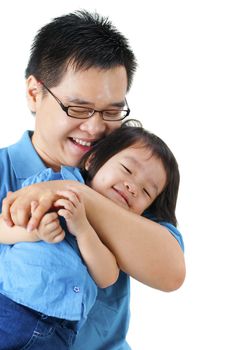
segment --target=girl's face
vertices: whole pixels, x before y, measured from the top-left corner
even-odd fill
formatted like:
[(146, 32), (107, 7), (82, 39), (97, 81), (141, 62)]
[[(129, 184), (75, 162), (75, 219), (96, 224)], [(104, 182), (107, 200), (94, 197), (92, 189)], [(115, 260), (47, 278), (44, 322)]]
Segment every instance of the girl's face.
[(108, 160), (99, 170), (94, 177), (90, 184), (92, 188), (104, 196), (121, 206), (137, 214), (142, 214), (145, 209), (149, 207), (156, 198), (164, 189), (166, 182), (166, 173), (162, 161), (151, 154), (150, 150), (139, 145), (134, 145), (121, 151)]

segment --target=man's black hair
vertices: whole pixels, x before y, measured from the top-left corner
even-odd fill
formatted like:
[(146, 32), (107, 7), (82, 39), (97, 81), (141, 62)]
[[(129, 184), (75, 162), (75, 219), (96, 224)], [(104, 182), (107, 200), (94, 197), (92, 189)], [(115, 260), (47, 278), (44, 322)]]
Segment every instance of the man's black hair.
[(84, 10), (79, 11), (55, 18), (49, 23), (40, 29), (37, 34), (32, 45), (30, 58), (25, 72), (26, 78), (33, 74), (38, 79), (42, 81), (49, 87), (57, 86), (60, 82), (69, 65), (74, 69), (74, 71), (87, 69), (93, 67), (105, 70), (120, 66), (124, 66), (127, 73), (128, 85), (128, 89), (130, 88), (137, 63), (133, 52), (129, 46), (127, 39), (114, 27), (107, 17), (103, 17), (96, 13), (90, 13)]

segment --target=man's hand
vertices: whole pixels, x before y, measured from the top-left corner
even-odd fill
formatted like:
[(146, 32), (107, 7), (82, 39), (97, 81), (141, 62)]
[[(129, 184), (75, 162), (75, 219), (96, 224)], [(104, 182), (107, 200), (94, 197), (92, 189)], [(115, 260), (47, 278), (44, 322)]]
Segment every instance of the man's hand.
[[(2, 215), (4, 219), (8, 226), (18, 225), (26, 228), (30, 231), (37, 228), (41, 220), (45, 213), (49, 211), (53, 204), (58, 198), (57, 193), (44, 185), (48, 183), (41, 183), (23, 188), (15, 192), (8, 192), (7, 197), (3, 200), (2, 207)], [(35, 209), (31, 214), (31, 203), (36, 201), (37, 205)]]
[[(58, 193), (58, 191), (66, 190), (70, 190), (75, 191), (82, 188), (86, 186), (76, 181), (70, 180), (57, 180), (53, 181), (43, 182), (31, 185), (23, 188), (15, 192), (9, 192), (7, 196), (3, 201), (2, 206), (2, 215), (7, 225), (11, 226), (16, 225), (21, 226), (28, 229), (28, 232), (38, 228), (40, 222), (45, 213), (46, 213), (52, 208), (54, 203), (61, 197)], [(31, 203), (36, 202), (36, 207), (32, 214), (31, 207)]]

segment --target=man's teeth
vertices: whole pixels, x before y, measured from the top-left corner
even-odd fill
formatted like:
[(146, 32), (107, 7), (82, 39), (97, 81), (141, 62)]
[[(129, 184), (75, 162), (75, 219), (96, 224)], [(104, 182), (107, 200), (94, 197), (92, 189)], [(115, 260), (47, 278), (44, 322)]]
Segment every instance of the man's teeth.
[(87, 141), (82, 140), (75, 138), (73, 138), (74, 141), (79, 144), (83, 146), (85, 146), (90, 147), (92, 143)]

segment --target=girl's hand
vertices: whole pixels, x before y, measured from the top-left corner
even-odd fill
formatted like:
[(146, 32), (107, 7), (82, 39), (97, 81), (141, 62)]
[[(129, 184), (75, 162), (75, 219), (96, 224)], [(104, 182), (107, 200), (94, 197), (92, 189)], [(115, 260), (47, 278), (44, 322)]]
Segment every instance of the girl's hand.
[(61, 226), (59, 220), (58, 215), (56, 212), (52, 212), (44, 215), (40, 222), (38, 229), (36, 231), (37, 236), (42, 240), (49, 243), (57, 243), (61, 241), (65, 238), (65, 233)]
[(54, 203), (54, 207), (62, 207), (58, 211), (58, 215), (63, 216), (66, 222), (68, 229), (72, 234), (76, 236), (85, 230), (85, 229), (89, 223), (87, 219), (84, 204), (82, 197), (80, 193), (71, 191), (70, 189), (66, 191), (58, 191), (57, 194), (63, 197), (59, 199)]

